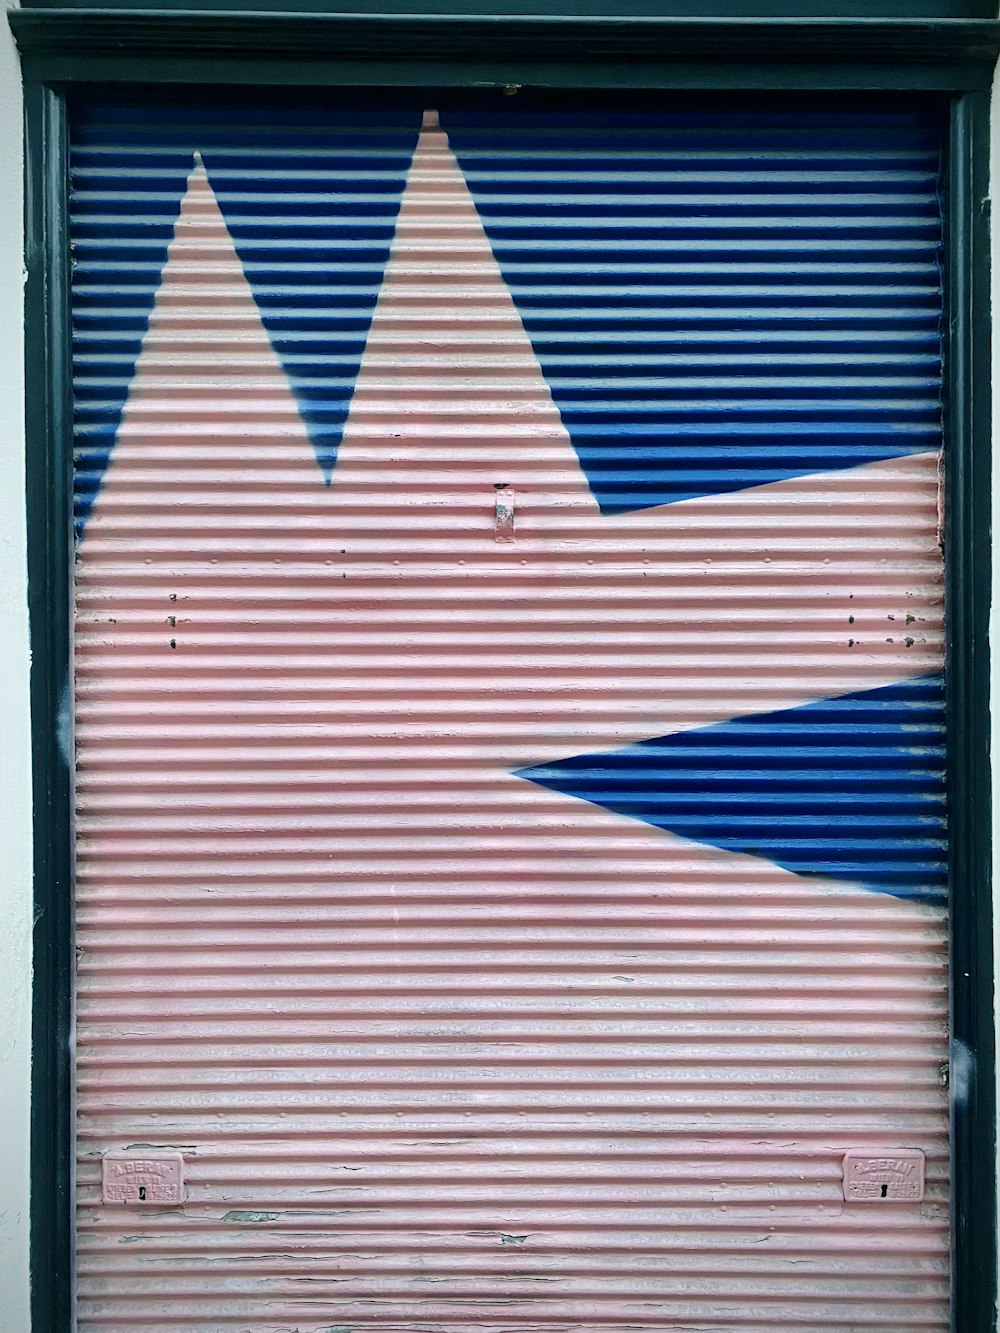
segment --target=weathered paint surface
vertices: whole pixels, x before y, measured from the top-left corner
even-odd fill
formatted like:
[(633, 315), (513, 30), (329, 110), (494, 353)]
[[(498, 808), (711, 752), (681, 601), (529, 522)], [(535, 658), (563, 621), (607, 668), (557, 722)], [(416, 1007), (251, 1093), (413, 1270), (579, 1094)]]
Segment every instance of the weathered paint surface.
[(0, 1171), (0, 1333), (23, 1333), (30, 1323), (28, 1273), (32, 953), (32, 817), (28, 621), (26, 587), (24, 401), (23, 151), (23, 107), (19, 63), (11, 32), (0, 33), (0, 278), (0, 417), (5, 425), (0, 467), (0, 638), (4, 648), (0, 662), (0, 1087), (0, 1141), (4, 1145)]
[[(947, 1178), (945, 920), (938, 894), (940, 594), (936, 448), (643, 507), (600, 505), (448, 138), (429, 114), (416, 149), (330, 479), (203, 162), (194, 160), (111, 456), (88, 520), (78, 559), (80, 1329), (531, 1333), (542, 1330), (944, 1330), (947, 1326)], [(184, 1153), (186, 1202), (180, 1209), (100, 1206), (100, 1154), (130, 1148)], [(848, 1205), (840, 1176), (846, 1152), (925, 1151), (928, 1191), (921, 1205)], [(701, 759), (715, 745), (721, 773), (774, 771), (785, 786), (777, 819), (746, 814), (746, 780), (721, 788), (739, 801), (725, 819), (756, 818), (743, 847), (704, 813), (726, 806)], [(901, 894), (844, 865), (836, 821), (871, 789), (858, 855), (901, 865)], [(842, 877), (819, 874), (815, 805), (826, 791)], [(685, 833), (667, 766), (684, 736), (682, 773), (703, 823)], [(642, 800), (622, 753), (660, 744)], [(497, 485), (516, 496), (513, 540), (497, 541)], [(804, 718), (784, 760), (774, 716)], [(789, 870), (788, 846), (813, 859)]]

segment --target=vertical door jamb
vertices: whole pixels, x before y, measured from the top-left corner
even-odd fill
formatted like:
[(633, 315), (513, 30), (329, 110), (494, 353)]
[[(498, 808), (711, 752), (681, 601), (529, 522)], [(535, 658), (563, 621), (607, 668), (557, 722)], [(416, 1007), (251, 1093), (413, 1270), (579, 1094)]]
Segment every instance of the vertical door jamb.
[(945, 507), (944, 540), (946, 565), (949, 836), (951, 911), (952, 1270), (952, 1326), (956, 1333), (994, 1333), (997, 1297), (995, 1028), (994, 1024), (989, 662), (991, 427), (990, 419), (989, 150), (990, 95), (976, 90), (953, 98), (946, 155), (945, 348)]
[(68, 204), (68, 141), (65, 97), (44, 83), (25, 79), (26, 376), (26, 488), (28, 531), (28, 589), (31, 655), (30, 695), (33, 768), (33, 837), (34, 913), (33, 958), (30, 1269), (32, 1329), (39, 1333), (66, 1333), (74, 1327), (73, 1159), (74, 1155), (73, 1004), (74, 940), (73, 910), (72, 637), (72, 378)]
[[(25, 81), (26, 223), (27, 492), (33, 772), (35, 898), (31, 1150), (31, 1320), (36, 1333), (66, 1333), (74, 1327), (73, 882), (72, 654), (72, 355), (70, 313), (71, 260), (68, 221), (68, 143), (66, 101), (60, 88), (29, 77)], [(954, 1333), (993, 1333), (996, 1328), (996, 1115), (990, 810), (988, 628), (990, 588), (990, 437), (988, 145), (990, 93), (976, 90), (953, 97), (946, 157), (946, 252), (945, 409), (948, 462), (945, 541), (947, 568), (950, 865), (954, 899), (951, 924), (952, 1034), (953, 1283), (952, 1314)]]

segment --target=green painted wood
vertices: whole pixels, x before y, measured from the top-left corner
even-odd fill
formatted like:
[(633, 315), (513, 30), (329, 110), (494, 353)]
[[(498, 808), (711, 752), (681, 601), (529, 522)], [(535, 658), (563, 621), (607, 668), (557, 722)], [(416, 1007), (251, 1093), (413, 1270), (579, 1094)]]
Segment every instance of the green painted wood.
[(74, 942), (73, 903), (73, 786), (70, 705), (72, 534), (72, 398), (68, 205), (68, 142), (65, 101), (46, 87), (26, 88), (25, 287), (27, 495), (33, 780), (34, 911), (33, 964), (30, 1268), (32, 1328), (60, 1333), (71, 1328), (73, 1315), (72, 1281), (74, 1144), (72, 1059)]
[(1000, 24), (956, 19), (922, 20), (918, 0), (906, 4), (910, 19), (892, 24), (876, 0), (866, 22), (726, 22), (719, 7), (716, 22), (615, 20), (613, 52), (600, 44), (613, 31), (599, 21), (414, 18), (227, 12), (134, 11), (111, 1), (116, 11), (49, 8), (48, 0), (10, 15), (25, 60), (26, 92), (29, 593), (32, 617), (36, 899), (32, 1167), (33, 1326), (48, 1333), (70, 1333), (72, 1303), (70, 1011), (73, 945), (70, 894), (72, 819), (70, 776), (59, 737), (70, 644), (71, 547), (68, 278), (64, 98), (55, 86), (104, 82), (415, 85), (532, 82), (551, 87), (774, 88), (979, 90), (954, 100), (949, 180), (947, 394), (950, 465), (948, 541), (950, 625), (949, 685), (953, 874), (957, 890), (952, 951), (954, 1036), (955, 1333), (995, 1333), (996, 1241), (994, 1042), (988, 710), (990, 368), (987, 200), (989, 89)]
[(954, 103), (948, 158), (947, 195), (949, 243), (946, 258), (947, 348), (945, 361), (946, 545), (948, 650), (949, 816), (953, 914), (951, 943), (953, 1242), (953, 1327), (956, 1333), (992, 1333), (996, 1326), (997, 1243), (996, 1228), (996, 1103), (989, 709), (989, 604), (991, 580), (990, 479), (991, 431), (989, 169), (989, 95), (971, 94)]
[(403, 57), (366, 60), (340, 60), (322, 57), (278, 60), (262, 54), (224, 58), (93, 55), (24, 55), (21, 60), (25, 78), (55, 86), (80, 85), (212, 84), (239, 87), (250, 83), (259, 87), (504, 87), (512, 84), (551, 89), (648, 89), (745, 91), (752, 90), (956, 92), (991, 88), (992, 65), (977, 63), (871, 65), (843, 62), (829, 65), (807, 61), (746, 63), (695, 61), (680, 63), (661, 61), (608, 62), (540, 60), (511, 56), (504, 60), (480, 60), (411, 62)]
[(891, 61), (920, 66), (952, 62), (993, 63), (1000, 52), (1000, 21), (955, 19), (915, 20), (743, 20), (713, 19), (476, 15), (467, 16), (171, 12), (166, 10), (28, 9), (10, 11), (10, 22), (21, 52), (52, 56), (187, 59), (196, 51), (201, 61), (264, 56), (269, 60), (313, 60), (326, 55), (341, 61), (404, 58), (416, 70), (421, 64), (510, 59), (567, 63), (583, 61), (599, 67), (697, 60), (752, 66), (760, 61), (876, 65)]
[[(880, 19), (986, 19), (996, 17), (997, 7), (991, 0), (749, 0), (626, 0), (614, 7), (617, 17), (761, 19), (798, 18), (832, 19), (855, 18)], [(607, 15), (610, 8), (606, 0), (503, 0), (502, 11), (505, 15), (576, 18)], [(336, 0), (297, 0), (285, 5), (275, 5), (274, 0), (207, 0), (198, 6), (199, 12), (262, 11), (320, 14), (337, 12)], [(68, 9), (97, 8), (108, 11), (149, 9), (191, 11), (191, 0), (103, 0), (95, 5), (92, 0), (27, 0), (22, 9)], [(490, 14), (498, 11), (496, 0), (421, 0), (419, 12), (426, 15)], [(352, 14), (412, 14), (416, 8), (411, 0), (387, 3), (383, 0), (358, 0), (350, 6)]]

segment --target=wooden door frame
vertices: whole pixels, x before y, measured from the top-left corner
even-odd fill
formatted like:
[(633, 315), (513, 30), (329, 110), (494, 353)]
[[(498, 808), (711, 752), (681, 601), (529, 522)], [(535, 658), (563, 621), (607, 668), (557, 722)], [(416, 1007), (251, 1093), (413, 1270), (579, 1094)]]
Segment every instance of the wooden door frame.
[(67, 99), (90, 88), (139, 89), (142, 85), (364, 87), (504, 85), (739, 92), (921, 92), (941, 99), (945, 128), (945, 381), (948, 776), (950, 825), (953, 1217), (952, 1317), (954, 1333), (995, 1333), (997, 1285), (995, 1040), (989, 723), (990, 463), (989, 115), (991, 78), (1000, 43), (1000, 21), (954, 19), (805, 19), (500, 17), (489, 12), (487, 0), (471, 0), (463, 17), (216, 10), (27, 8), (9, 12), (25, 73), (26, 209), (27, 496), (33, 764), (35, 901), (31, 1166), (31, 1297), (36, 1333), (71, 1333), (74, 1307), (73, 879), (72, 656), (72, 398)]

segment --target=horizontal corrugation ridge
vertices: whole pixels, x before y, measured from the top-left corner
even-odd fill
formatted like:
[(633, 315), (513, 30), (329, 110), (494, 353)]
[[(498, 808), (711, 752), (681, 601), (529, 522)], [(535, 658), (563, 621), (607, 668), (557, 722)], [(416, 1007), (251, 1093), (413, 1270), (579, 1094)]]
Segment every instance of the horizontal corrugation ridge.
[[(515, 97), (488, 111), (456, 96), (425, 121), (412, 98), (386, 108), (274, 96), (266, 107), (78, 108), (72, 152), (78, 551), (76, 593), (79, 1322), (81, 1333), (620, 1333), (688, 1328), (739, 1333), (942, 1333), (948, 1326), (947, 1014), (939, 515), (940, 239), (937, 129), (911, 113), (525, 111)], [(100, 1205), (100, 1156), (117, 1149), (184, 1154), (188, 1197), (182, 1209)], [(845, 1150), (926, 1152), (928, 1193), (922, 1205), (845, 1205), (840, 1179)], [(513, 493), (515, 540), (495, 541), (496, 485)]]

